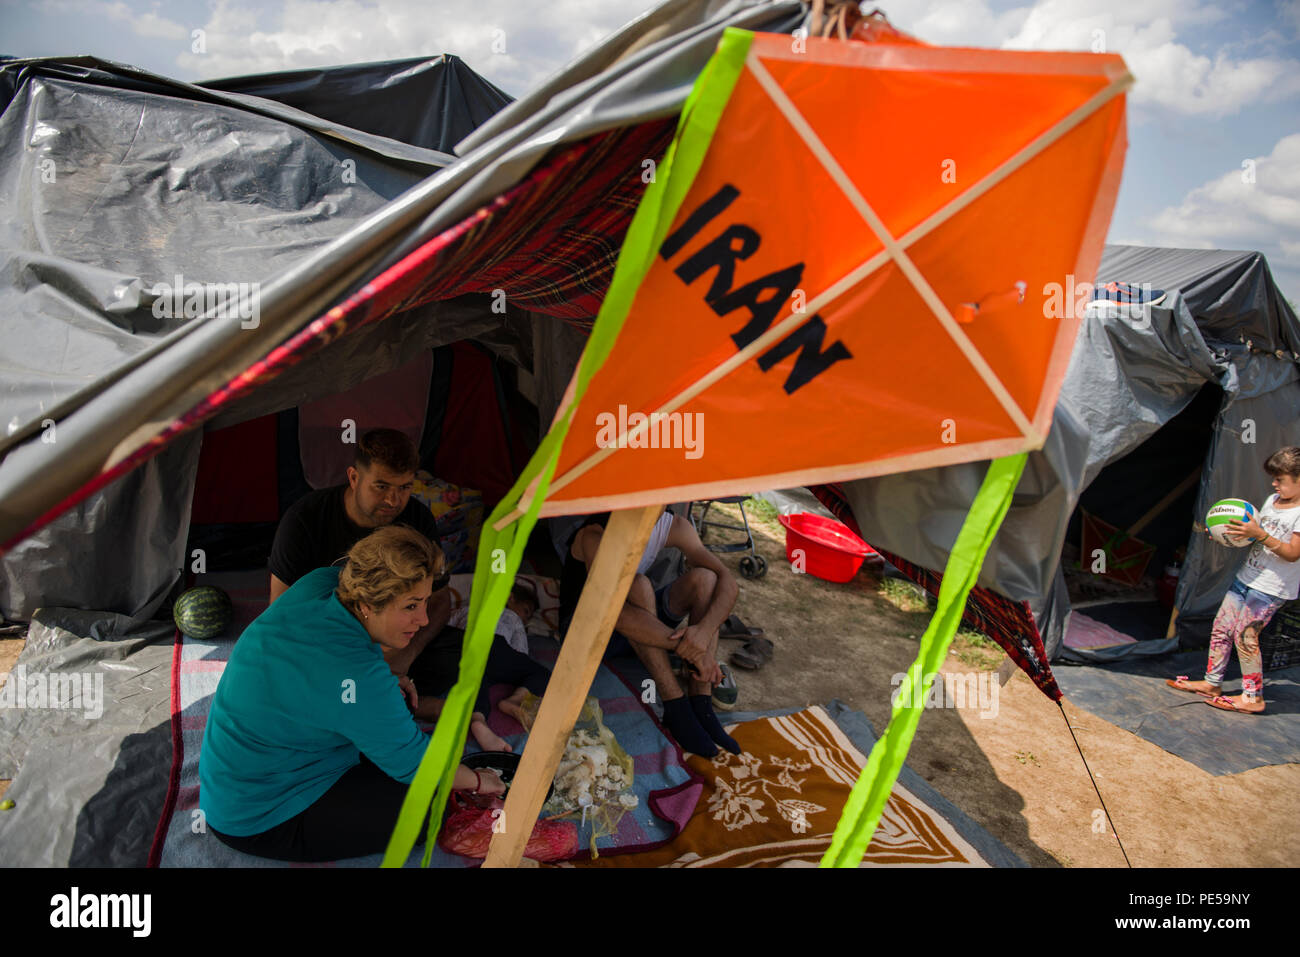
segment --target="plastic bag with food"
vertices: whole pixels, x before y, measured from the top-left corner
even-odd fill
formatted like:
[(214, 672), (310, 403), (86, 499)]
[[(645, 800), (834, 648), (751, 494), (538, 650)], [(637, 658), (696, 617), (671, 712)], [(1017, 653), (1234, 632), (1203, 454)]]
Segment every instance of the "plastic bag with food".
[[(639, 803), (632, 789), (634, 774), (633, 760), (603, 721), (603, 714), (595, 697), (588, 697), (567, 742), (554, 779), (554, 793), (542, 811), (552, 817), (577, 817), (580, 822), (591, 825), (590, 849), (592, 858), (598, 857), (597, 840), (615, 832), (623, 815)], [(525, 728), (530, 728), (540, 703), (536, 696), (529, 694), (521, 704)]]
[[(496, 796), (486, 801), (486, 807), (475, 803), (458, 792), (452, 792), (448, 802), (453, 811), (445, 821), (440, 831), (438, 842), (445, 851), (476, 859), (485, 859), (494, 831), (504, 826), (503, 801)], [(576, 855), (580, 846), (577, 826), (572, 822), (556, 820), (541, 820), (536, 823), (524, 852), (525, 856), (536, 861), (549, 862), (564, 860)]]

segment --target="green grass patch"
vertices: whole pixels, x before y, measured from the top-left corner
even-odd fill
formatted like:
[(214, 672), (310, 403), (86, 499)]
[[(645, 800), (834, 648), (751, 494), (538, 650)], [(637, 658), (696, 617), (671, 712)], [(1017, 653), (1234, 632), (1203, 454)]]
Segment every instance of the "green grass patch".
[(986, 671), (996, 669), (1001, 663), (1004, 654), (1001, 648), (996, 642), (976, 630), (962, 628), (954, 638), (950, 651), (957, 659), (967, 666)]
[(773, 525), (779, 525), (778, 519), (779, 513), (777, 507), (765, 499), (750, 496), (745, 502), (746, 513), (751, 520)]
[(922, 612), (928, 610), (931, 605), (931, 599), (927, 592), (919, 586), (909, 581), (895, 578), (883, 578), (880, 583), (879, 592), (882, 597), (900, 610), (906, 612)]

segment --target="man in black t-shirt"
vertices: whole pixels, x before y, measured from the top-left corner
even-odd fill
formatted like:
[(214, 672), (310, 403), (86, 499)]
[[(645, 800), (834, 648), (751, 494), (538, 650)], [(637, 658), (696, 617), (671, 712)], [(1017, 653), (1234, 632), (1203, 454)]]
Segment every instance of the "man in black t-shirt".
[[(270, 559), (270, 598), (272, 602), (305, 574), (317, 568), (329, 566), (346, 556), (352, 545), (377, 528), (391, 524), (408, 525), (436, 544), (438, 537), (435, 520), (426, 505), (410, 498), (419, 461), (415, 446), (403, 433), (385, 428), (365, 433), (356, 447), (354, 465), (347, 469), (348, 484), (309, 493), (288, 509), (277, 528)], [(431, 600), (430, 619), (434, 611)]]

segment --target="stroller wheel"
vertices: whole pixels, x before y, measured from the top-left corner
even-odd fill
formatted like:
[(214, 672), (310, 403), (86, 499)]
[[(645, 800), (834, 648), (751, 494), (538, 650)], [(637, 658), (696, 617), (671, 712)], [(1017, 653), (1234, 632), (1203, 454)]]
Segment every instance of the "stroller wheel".
[(739, 569), (743, 577), (747, 579), (754, 580), (763, 577), (767, 570), (767, 564), (764, 557), (757, 555), (743, 557), (740, 561)]

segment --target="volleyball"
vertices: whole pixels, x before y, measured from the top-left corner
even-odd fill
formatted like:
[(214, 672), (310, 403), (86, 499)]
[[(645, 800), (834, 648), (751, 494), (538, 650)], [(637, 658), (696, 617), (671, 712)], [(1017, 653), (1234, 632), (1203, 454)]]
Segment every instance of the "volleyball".
[(1226, 533), (1234, 527), (1229, 523), (1235, 520), (1245, 522), (1255, 515), (1256, 510), (1249, 502), (1239, 499), (1226, 499), (1216, 502), (1207, 512), (1205, 524), (1212, 538), (1221, 545), (1232, 547), (1246, 547), (1252, 544), (1252, 539), (1245, 537), (1236, 537)]

